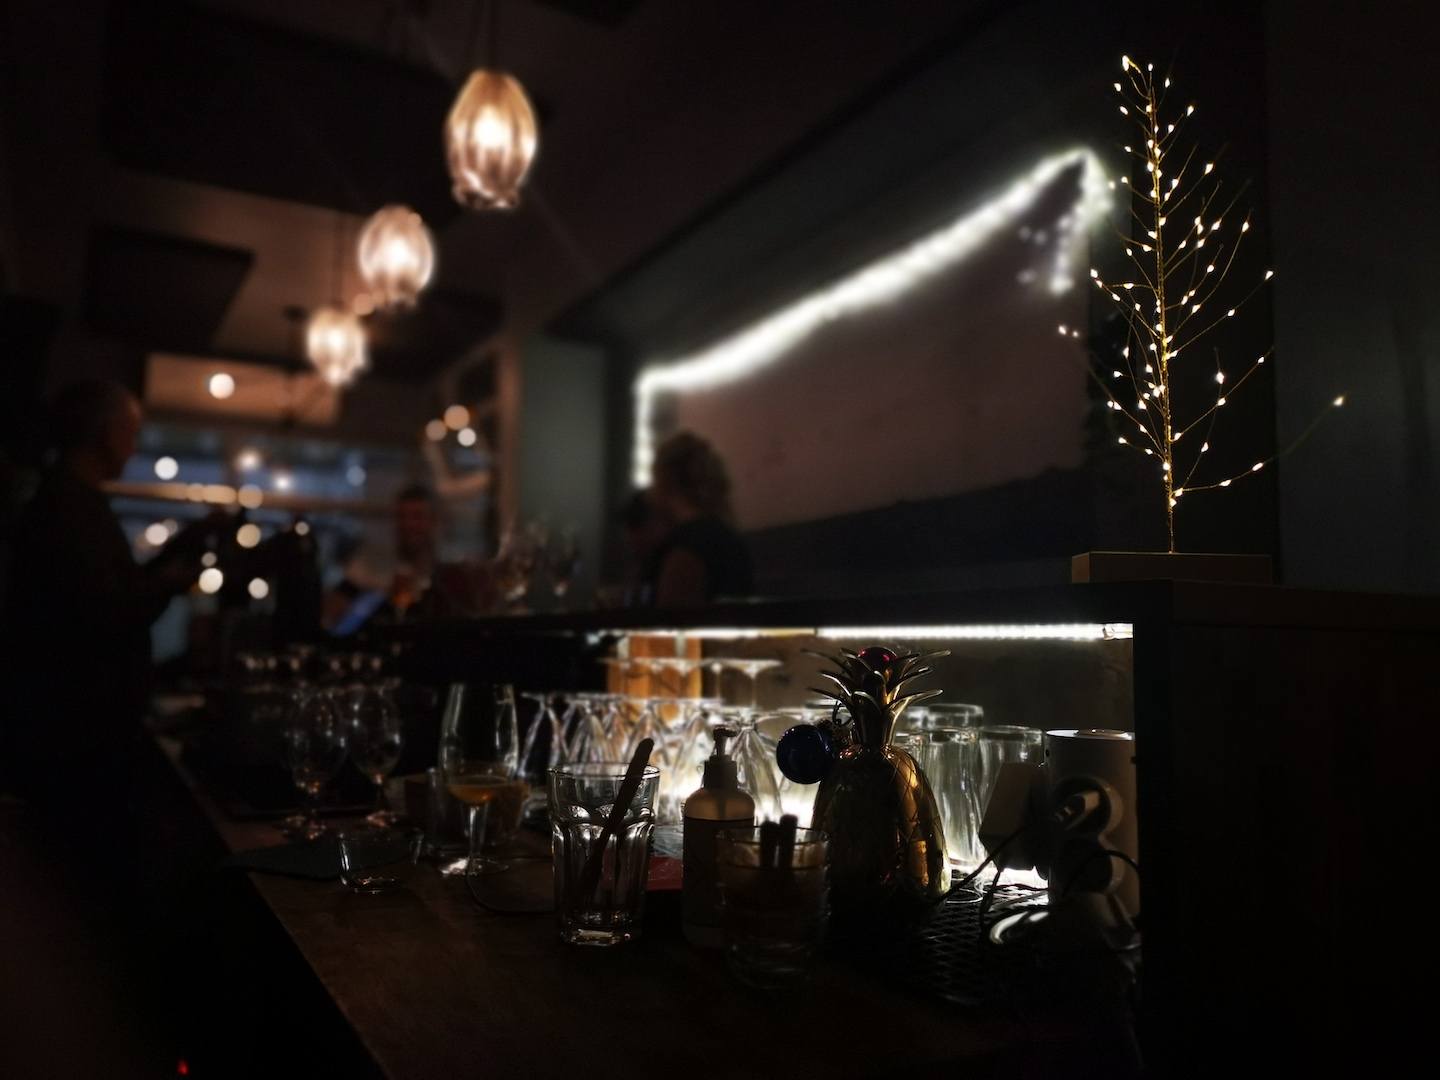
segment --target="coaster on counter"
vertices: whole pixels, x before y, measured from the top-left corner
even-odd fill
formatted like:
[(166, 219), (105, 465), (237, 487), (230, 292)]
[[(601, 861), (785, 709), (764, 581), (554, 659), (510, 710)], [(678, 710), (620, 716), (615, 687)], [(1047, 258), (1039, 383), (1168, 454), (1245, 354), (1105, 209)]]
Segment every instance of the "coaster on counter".
[(254, 849), (236, 853), (222, 860), (220, 864), (222, 868), (258, 872), (318, 881), (328, 881), (338, 879), (340, 870), (338, 841), (331, 835), (320, 839)]

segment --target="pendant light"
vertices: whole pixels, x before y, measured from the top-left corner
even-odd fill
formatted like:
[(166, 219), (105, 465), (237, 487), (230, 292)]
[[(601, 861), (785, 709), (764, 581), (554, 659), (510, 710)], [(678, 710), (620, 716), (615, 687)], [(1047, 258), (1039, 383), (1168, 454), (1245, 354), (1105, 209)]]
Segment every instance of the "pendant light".
[(521, 84), (510, 75), (494, 67), (493, 56), (497, 34), (497, 4), (492, 2), (488, 48), (491, 54), (489, 65), (472, 71), (450, 111), (444, 129), (447, 158), (455, 199), (470, 209), (510, 209), (518, 205), (520, 192), (538, 148), (538, 132), (534, 110)]
[(418, 213), (403, 205), (393, 204), (382, 208), (369, 219), (361, 231), (358, 243), (358, 257), (361, 274), (377, 307), (388, 310), (407, 309), (415, 306), (420, 291), (429, 283), (434, 267), (434, 250), (431, 236)]
[(336, 234), (336, 253), (332, 282), (334, 300), (313, 312), (306, 327), (306, 355), (326, 383), (335, 388), (346, 387), (368, 366), (365, 330), (356, 315), (338, 300), (343, 280), (344, 222), (343, 215), (337, 215)]
[(357, 317), (347, 309), (334, 304), (321, 307), (313, 313), (307, 325), (306, 334), (307, 356), (325, 382), (335, 388), (347, 387), (368, 364), (364, 329)]

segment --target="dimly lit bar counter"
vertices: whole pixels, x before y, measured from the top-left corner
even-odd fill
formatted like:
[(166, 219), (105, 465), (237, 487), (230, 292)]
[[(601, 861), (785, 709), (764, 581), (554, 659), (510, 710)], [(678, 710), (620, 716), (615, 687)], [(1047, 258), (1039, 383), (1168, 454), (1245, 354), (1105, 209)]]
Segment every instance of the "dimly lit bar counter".
[[(906, 995), (839, 962), (826, 963), (808, 986), (777, 996), (747, 989), (730, 978), (720, 955), (691, 950), (679, 934), (678, 895), (652, 897), (644, 938), (621, 949), (591, 950), (564, 947), (555, 932), (554, 915), (501, 913), (479, 907), (460, 877), (445, 878), (427, 867), (400, 894), (355, 896), (338, 883), (319, 883), (260, 873), (247, 875), (254, 894), (244, 934), (253, 951), (243, 963), (251, 989), (302, 997), (295, 986), (277, 987), (278, 971), (293, 980), (311, 977), (330, 1001), (311, 995), (299, 1031), (329, 1046), (330, 1061), (396, 1078), (501, 1074), (623, 1076), (681, 1061), (696, 1076), (801, 1075), (869, 1076), (951, 1065), (989, 1075), (1018, 1066), (1049, 1069), (1064, 1061), (1123, 1052), (1123, 1046), (1102, 1047), (1100, 1033), (1055, 1011), (1027, 1016), (994, 1009), (976, 1013)], [(179, 761), (179, 744), (164, 738), (159, 742), (222, 842), (235, 851), (283, 841), (275, 829), (231, 822)], [(521, 859), (510, 872), (548, 879), (548, 851), (537, 837), (529, 839), (534, 868)], [(260, 1047), (280, 1041), (275, 1033), (251, 1032)]]
[[(1380, 961), (1355, 944), (1350, 932), (1368, 894), (1366, 875), (1352, 871), (1354, 852), (1418, 812), (1433, 732), (1417, 721), (1416, 703), (1440, 701), (1440, 603), (1418, 599), (1227, 585), (1144, 583), (719, 606), (701, 614), (599, 612), (510, 616), (403, 626), (390, 635), (408, 678), (424, 683), (505, 678), (518, 688), (581, 689), (606, 684), (600, 657), (657, 642), (673, 653), (781, 656), (787, 670), (767, 692), (777, 702), (803, 695), (809, 671), (803, 649), (882, 641), (950, 648), (939, 684), (961, 699), (979, 688), (1018, 719), (1045, 727), (1112, 726), (1136, 732), (1144, 967), (1136, 1020), (1147, 1063), (1164, 1070), (1203, 1033), (1209, 1047), (1249, 1040), (1274, 1052), (1324, 1016), (1350, 1032), (1373, 999), (1356, 994), (1357, 973), (1380, 978)], [(551, 1075), (633, 1073), (636, 1062), (684, 1061), (695, 1075), (897, 1075), (923, 1067), (964, 1063), (986, 1075), (1016, 1068), (1046, 1076), (1062, 1062), (1128, 1062), (1123, 1026), (1075, 1004), (1088, 995), (1082, 980), (1044, 1003), (963, 1005), (833, 948), (812, 983), (778, 996), (746, 989), (727, 975), (722, 960), (683, 943), (675, 895), (653, 894), (642, 941), (614, 950), (569, 949), (558, 940), (553, 914), (503, 914), (480, 906), (462, 881), (425, 868), (401, 894), (352, 896), (340, 885), (249, 873), (257, 920), (270, 926), (266, 950), (294, 953), (354, 1041), (356, 1055), (392, 1077), (472, 1071), (479, 1062)], [(268, 824), (234, 822), (187, 766), (177, 740), (156, 741), (222, 850), (231, 852), (282, 841)], [(510, 888), (543, 892), (549, 876), (545, 837), (527, 832)]]

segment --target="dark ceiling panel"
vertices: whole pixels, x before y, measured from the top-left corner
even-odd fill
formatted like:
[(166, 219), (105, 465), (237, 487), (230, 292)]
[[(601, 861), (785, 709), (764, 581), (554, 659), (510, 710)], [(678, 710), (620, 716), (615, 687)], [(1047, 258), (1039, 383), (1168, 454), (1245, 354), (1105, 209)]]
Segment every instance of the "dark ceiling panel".
[(444, 163), (441, 129), (455, 91), (440, 75), (379, 55), (167, 0), (127, 0), (113, 6), (108, 43), (103, 130), (107, 148), (117, 161), (134, 169), (355, 213), (366, 213), (387, 202), (407, 202), (436, 227), (456, 212)]
[(233, 298), (249, 273), (253, 260), (252, 252), (159, 234), (111, 227), (91, 229), (86, 267), (85, 308), (88, 325), (98, 333), (150, 349), (183, 352), (202, 352), (208, 350)]
[(534, 0), (537, 4), (555, 9), (575, 17), (611, 28), (616, 28), (626, 21), (638, 5), (639, 0)]
[(378, 314), (367, 320), (373, 369), (378, 376), (411, 383), (429, 378), (458, 358), (473, 345), (491, 335), (501, 325), (502, 305), (495, 298), (431, 289), (422, 295), (418, 308), (411, 312), (392, 315)]

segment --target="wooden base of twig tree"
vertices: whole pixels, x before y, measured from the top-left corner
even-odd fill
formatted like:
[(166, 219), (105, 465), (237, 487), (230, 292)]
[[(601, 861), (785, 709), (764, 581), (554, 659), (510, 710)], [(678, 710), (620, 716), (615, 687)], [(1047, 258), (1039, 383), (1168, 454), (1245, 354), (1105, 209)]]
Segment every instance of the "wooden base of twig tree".
[(1273, 560), (1267, 555), (1199, 553), (1130, 552), (1086, 552), (1071, 558), (1071, 583), (1090, 583), (1155, 580), (1220, 582), (1269, 585), (1274, 584)]

